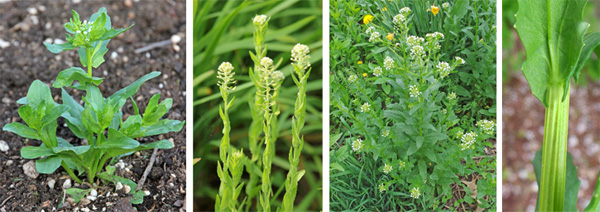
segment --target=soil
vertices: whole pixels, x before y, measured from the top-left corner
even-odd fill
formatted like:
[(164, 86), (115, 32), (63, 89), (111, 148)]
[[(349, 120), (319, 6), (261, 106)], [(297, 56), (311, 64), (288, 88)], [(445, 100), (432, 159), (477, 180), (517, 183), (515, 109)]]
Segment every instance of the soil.
[[(520, 70), (510, 70), (509, 78), (503, 86), (503, 142), (503, 185), (503, 210), (510, 211), (535, 211), (538, 191), (535, 174), (531, 163), (537, 151), (541, 148), (543, 139), (545, 110), (542, 104), (531, 92), (529, 85)], [(600, 82), (590, 80), (585, 77), (583, 71), (581, 80), (587, 81), (588, 85), (584, 86), (571, 82), (571, 87), (568, 135), (568, 151), (573, 155), (573, 162), (578, 168), (577, 175), (581, 182), (581, 186), (578, 192), (578, 199), (577, 206), (580, 211), (586, 207), (592, 197), (600, 167), (598, 155), (600, 155), (600, 106)], [(509, 55), (517, 55), (515, 51), (524, 51), (520, 41), (516, 41), (520, 45), (509, 52), (505, 52), (504, 59)]]
[[(31, 0), (7, 1), (2, 0), (0, 4), (0, 62), (0, 126), (16, 121), (23, 122), (16, 112), (19, 106), (15, 101), (25, 96), (29, 86), (35, 78), (50, 85), (61, 70), (74, 66), (81, 66), (75, 51), (69, 51), (54, 55), (46, 49), (42, 41), (53, 41), (57, 39), (65, 39), (63, 24), (67, 22), (71, 16), (71, 9), (77, 10), (82, 19), (86, 19), (101, 7), (106, 7), (114, 28), (121, 28), (135, 24), (130, 30), (112, 39), (108, 46), (109, 50), (105, 57), (106, 62), (94, 71), (94, 76), (105, 77), (104, 81), (99, 87), (105, 97), (128, 85), (144, 75), (154, 71), (163, 72), (160, 76), (145, 83), (134, 97), (142, 110), (152, 95), (161, 92), (161, 99), (173, 97), (173, 107), (164, 118), (184, 120), (186, 115), (185, 105), (185, 1), (150, 1), (126, 0), (105, 2), (72, 0), (66, 1), (35, 1)], [(0, 131), (0, 142), (5, 141), (9, 147), (9, 151), (0, 151), (0, 211), (133, 211), (134, 206), (138, 211), (185, 211), (185, 156), (186, 148), (185, 125), (182, 131), (140, 139), (142, 143), (165, 139), (172, 140), (176, 146), (172, 149), (159, 150), (152, 170), (141, 189), (150, 192), (142, 204), (132, 205), (129, 201), (130, 196), (120, 190), (116, 191), (111, 183), (103, 183), (97, 188), (99, 198), (93, 201), (84, 200), (72, 205), (63, 190), (63, 184), (69, 177), (61, 167), (53, 174), (41, 174), (34, 179), (24, 174), (23, 166), (32, 160), (25, 160), (20, 155), (20, 148), (29, 145), (39, 145), (39, 141), (27, 140), (9, 132)], [(138, 153), (122, 158), (130, 170), (118, 169), (117, 174), (138, 183), (150, 160), (153, 150)], [(175, 34), (182, 38), (176, 47), (171, 44), (137, 54), (134, 50), (158, 41), (169, 40)], [(67, 128), (63, 127), (64, 121), (60, 117), (58, 135), (75, 145), (80, 145), (82, 141), (74, 136)], [(133, 114), (132, 104), (128, 102), (123, 109), (124, 114)], [(60, 89), (51, 89), (56, 101), (60, 103)], [(83, 93), (69, 89), (70, 93), (78, 100)], [(48, 181), (55, 181), (53, 188), (48, 185)], [(74, 187), (85, 187), (90, 185), (78, 185), (73, 182)]]

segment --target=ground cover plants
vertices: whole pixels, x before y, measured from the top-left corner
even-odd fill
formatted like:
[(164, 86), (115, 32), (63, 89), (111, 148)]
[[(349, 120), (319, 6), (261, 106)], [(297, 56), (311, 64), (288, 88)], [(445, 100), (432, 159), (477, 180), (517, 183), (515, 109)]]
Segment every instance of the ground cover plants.
[[(563, 210), (568, 211), (577, 210), (577, 194), (581, 183), (577, 176), (577, 167), (573, 164), (572, 157), (567, 150), (570, 91), (570, 82), (572, 77), (578, 82), (581, 69), (600, 43), (600, 32), (585, 33), (590, 25), (583, 21), (583, 10), (587, 1), (519, 1), (515, 27), (526, 50), (527, 58), (523, 64), (522, 70), (531, 88), (532, 94), (538, 98), (546, 109), (544, 123), (544, 133), (542, 147), (536, 154), (532, 162), (534, 167), (537, 182), (539, 189), (536, 210), (545, 211), (552, 211)], [(600, 188), (597, 182), (594, 195), (584, 211), (597, 211), (600, 206)]]
[(248, 1), (243, 3), (218, 1), (195, 1), (194, 18), (195, 41), (194, 46), (194, 130), (194, 157), (199, 159), (194, 167), (194, 210), (204, 210), (212, 208), (216, 210), (269, 211), (273, 210), (294, 211), (321, 210), (321, 130), (322, 126), (321, 109), (321, 92), (322, 86), (320, 62), (322, 58), (321, 8), (319, 1)]
[[(153, 95), (142, 114), (132, 97), (144, 82), (158, 76), (161, 72), (152, 72), (106, 98), (102, 96), (99, 86), (104, 79), (93, 76), (93, 69), (104, 63), (104, 55), (108, 52), (107, 45), (112, 38), (128, 30), (132, 26), (122, 29), (113, 29), (105, 8), (101, 8), (87, 20), (81, 20), (78, 13), (73, 10), (71, 20), (63, 26), (67, 31), (66, 42), (61, 44), (45, 42), (46, 48), (53, 53), (71, 50), (77, 50), (80, 62), (87, 70), (77, 67), (71, 67), (60, 72), (51, 86), (61, 89), (62, 104), (57, 103), (52, 96), (50, 88), (43, 82), (36, 80), (30, 86), (26, 96), (16, 102), (21, 105), (17, 112), (25, 123), (15, 122), (4, 125), (3, 130), (12, 132), (28, 139), (42, 141), (39, 146), (31, 145), (21, 148), (21, 157), (28, 159), (35, 159), (36, 168), (39, 173), (52, 174), (61, 166), (78, 184), (84, 183), (79, 177), (85, 174), (89, 188), (70, 188), (65, 191), (78, 201), (88, 193), (94, 194), (103, 181), (110, 182), (118, 189), (128, 187), (132, 196), (131, 203), (140, 204), (147, 192), (137, 189), (137, 185), (134, 181), (114, 174), (116, 170), (115, 165), (121, 157), (146, 149), (168, 149), (173, 147), (173, 142), (164, 139), (155, 142), (143, 144), (134, 139), (138, 138), (180, 131), (185, 122), (161, 118), (171, 109), (172, 99), (168, 98), (159, 103), (160, 94)], [(68, 128), (76, 137), (85, 141), (83, 145), (75, 146), (63, 138), (57, 136), (58, 119), (62, 117)], [(130, 98), (136, 115), (125, 116), (121, 109)], [(86, 95), (81, 99), (82, 105), (69, 94), (69, 89), (85, 91)]]
[(330, 189), (330, 205), (332, 210), (382, 211), (393, 210), (479, 210), (496, 208), (495, 102), (495, 1), (398, 1), (331, 1), (331, 39), (330, 43), (331, 65), (330, 82), (331, 86)]

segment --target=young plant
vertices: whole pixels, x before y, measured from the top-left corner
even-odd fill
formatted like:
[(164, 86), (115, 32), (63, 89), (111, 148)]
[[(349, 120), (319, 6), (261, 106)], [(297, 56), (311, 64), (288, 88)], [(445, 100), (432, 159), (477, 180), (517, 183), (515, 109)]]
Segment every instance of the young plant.
[[(516, 15), (515, 27), (526, 50), (527, 58), (522, 67), (523, 72), (531, 88), (532, 92), (542, 103), (546, 108), (542, 149), (536, 153), (533, 163), (539, 188), (537, 208), (541, 211), (577, 210), (577, 192), (581, 183), (577, 178), (577, 171), (567, 151), (568, 123), (569, 117), (570, 81), (572, 76), (577, 82), (581, 70), (594, 49), (600, 44), (600, 32), (585, 34), (590, 24), (583, 22), (583, 11), (586, 1), (549, 1), (537, 0), (531, 1), (519, 0), (519, 9)], [(599, 193), (600, 187), (596, 185), (595, 195), (586, 210), (598, 210)]]
[[(242, 151), (236, 151), (229, 143), (230, 123), (227, 110), (234, 102), (228, 100), (231, 89), (227, 84), (233, 82), (233, 68), (230, 63), (224, 62), (219, 68), (219, 84), (224, 102), (224, 106), (219, 111), (224, 124), (220, 153), (221, 160), (224, 165), (218, 164), (218, 173), (221, 180), (221, 185), (217, 197), (216, 210), (226, 210), (239, 211), (246, 204), (245, 210), (248, 211), (255, 196), (259, 195), (256, 209), (264, 211), (271, 211), (273, 194), (271, 183), (271, 169), (273, 160), (275, 156), (275, 143), (278, 137), (277, 132), (278, 127), (277, 120), (279, 113), (278, 99), (282, 84), (285, 78), (283, 72), (276, 70), (280, 63), (274, 64), (272, 59), (265, 56), (267, 52), (267, 47), (264, 42), (269, 18), (265, 15), (257, 15), (253, 20), (255, 30), (254, 35), (255, 53), (249, 52), (254, 62), (254, 69), (249, 69), (249, 74), (256, 90), (250, 98), (249, 105), (253, 120), (250, 126), (249, 135), (249, 144), (252, 157), (246, 161)], [(292, 119), (292, 128), (293, 136), (289, 156), (289, 161), (291, 165), (285, 184), (286, 191), (282, 207), (277, 210), (292, 211), (297, 188), (297, 183), (301, 178), (304, 172), (298, 170), (298, 166), (303, 143), (300, 132), (304, 124), (307, 80), (310, 72), (309, 51), (308, 45), (297, 44), (292, 51), (292, 64), (296, 70), (292, 72), (294, 81), (300, 90), (296, 100), (294, 117)], [(246, 185), (247, 198), (238, 206), (237, 199), (244, 184), (238, 186), (243, 168), (240, 163), (244, 163), (250, 179)], [(261, 180), (261, 185), (257, 185), (259, 176)], [(260, 144), (264, 141), (264, 150)], [(230, 161), (236, 161), (233, 165)], [(231, 168), (235, 164), (236, 168)]]
[[(26, 138), (43, 141), (40, 146), (27, 146), (21, 149), (21, 156), (26, 159), (36, 159), (36, 168), (39, 173), (52, 174), (60, 165), (77, 183), (83, 183), (79, 176), (85, 173), (90, 184), (98, 187), (97, 177), (116, 184), (120, 182), (129, 186), (135, 197), (130, 200), (138, 205), (143, 199), (144, 192), (135, 190), (136, 185), (133, 181), (114, 175), (115, 167), (106, 165), (109, 160), (119, 158), (138, 151), (156, 148), (169, 150), (174, 144), (166, 139), (146, 144), (140, 143), (134, 139), (182, 130), (185, 121), (162, 119), (171, 107), (172, 99), (168, 98), (159, 103), (160, 93), (152, 96), (143, 114), (140, 114), (139, 108), (132, 97), (144, 82), (158, 76), (161, 72), (151, 72), (107, 98), (103, 97), (98, 86), (104, 78), (94, 77), (92, 70), (104, 62), (104, 55), (108, 52), (107, 45), (110, 39), (129, 29), (132, 25), (124, 29), (113, 29), (105, 8), (101, 8), (87, 20), (81, 21), (78, 13), (72, 10), (73, 17), (64, 26), (67, 32), (66, 37), (67, 42), (62, 44), (43, 43), (51, 53), (77, 49), (82, 66), (87, 68), (87, 72), (79, 67), (71, 67), (60, 72), (53, 84), (53, 88), (61, 88), (63, 105), (56, 103), (52, 97), (50, 87), (36, 79), (30, 87), (26, 97), (16, 102), (23, 105), (17, 111), (26, 124), (15, 122), (4, 125), (3, 130), (12, 132)], [(58, 117), (63, 117), (71, 132), (80, 139), (84, 140), (83, 145), (75, 146), (56, 135)], [(71, 88), (85, 91), (86, 95), (82, 97), (83, 106), (72, 98), (65, 88)], [(125, 120), (121, 109), (126, 103), (127, 99), (131, 99), (135, 113)], [(77, 175), (72, 169), (78, 170)]]

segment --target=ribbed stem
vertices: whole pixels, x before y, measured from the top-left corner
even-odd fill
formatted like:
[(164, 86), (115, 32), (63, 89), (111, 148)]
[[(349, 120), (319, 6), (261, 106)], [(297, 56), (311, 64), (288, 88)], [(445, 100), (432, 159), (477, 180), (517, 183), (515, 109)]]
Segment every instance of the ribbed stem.
[[(567, 146), (569, 107), (569, 93), (568, 89), (565, 91), (564, 86), (559, 85), (557, 86), (550, 86), (548, 94), (548, 106), (546, 110), (545, 117), (543, 145), (541, 184), (540, 188), (539, 207), (539, 211), (562, 211), (564, 204), (566, 174)], [(563, 102), (564, 91), (567, 92), (566, 98)]]

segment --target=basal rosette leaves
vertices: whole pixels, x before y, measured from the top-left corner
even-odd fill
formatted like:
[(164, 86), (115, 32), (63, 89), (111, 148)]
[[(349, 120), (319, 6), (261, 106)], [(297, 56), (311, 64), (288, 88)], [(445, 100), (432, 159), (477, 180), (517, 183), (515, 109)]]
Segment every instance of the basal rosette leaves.
[(522, 70), (531, 88), (533, 94), (543, 103), (545, 107), (548, 107), (548, 97), (549, 87), (556, 86), (560, 86), (567, 90), (570, 78), (575, 75), (575, 68), (577, 64), (584, 45), (583, 38), (589, 24), (582, 21), (583, 8), (587, 1), (581, 0), (554, 0), (550, 1), (542, 0), (519, 0), (519, 9), (516, 15), (516, 20), (515, 27), (526, 50), (527, 58), (522, 67)]

